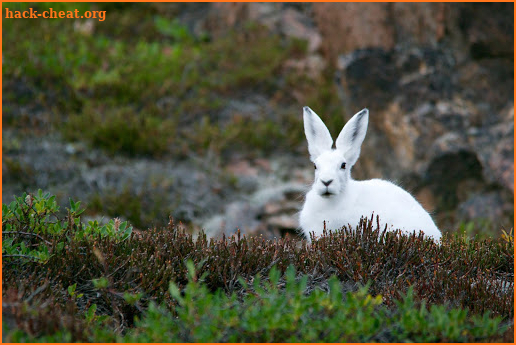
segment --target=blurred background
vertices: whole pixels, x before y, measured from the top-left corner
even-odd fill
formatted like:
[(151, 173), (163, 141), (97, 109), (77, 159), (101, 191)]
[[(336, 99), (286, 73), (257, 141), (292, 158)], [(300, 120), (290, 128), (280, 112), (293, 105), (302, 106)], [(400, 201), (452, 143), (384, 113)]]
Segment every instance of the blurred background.
[(171, 216), (194, 233), (204, 228), (210, 237), (233, 234), (236, 230), (269, 238), (296, 233), (298, 213), (313, 177), (313, 165), (309, 162), (302, 121), (302, 107), (308, 105), (319, 114), (335, 137), (349, 118), (366, 106), (370, 111), (370, 123), (360, 158), (352, 173), (355, 179), (385, 178), (409, 189), (432, 215), (443, 232), (465, 231), (470, 235), (499, 236), (502, 228), (512, 229), (514, 218), (514, 50), (513, 3), (92, 3), (3, 3), (3, 9), (14, 10), (106, 10), (105, 19), (3, 19), (2, 203), (8, 203), (23, 192), (50, 191), (65, 208), (70, 197), (87, 207), (84, 220), (122, 217), (141, 230), (166, 224)]

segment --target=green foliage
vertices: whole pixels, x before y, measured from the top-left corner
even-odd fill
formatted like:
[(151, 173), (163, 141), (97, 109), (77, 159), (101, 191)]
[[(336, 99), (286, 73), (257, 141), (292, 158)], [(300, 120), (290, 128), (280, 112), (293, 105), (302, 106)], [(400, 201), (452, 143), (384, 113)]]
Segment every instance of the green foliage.
[[(63, 229), (62, 224), (56, 221), (55, 213), (59, 210), (55, 197), (43, 192), (40, 189), (35, 196), (25, 193), (20, 197), (15, 197), (15, 200), (8, 205), (2, 203), (2, 222), (4, 238), (2, 248), (2, 255), (4, 259), (14, 259), (24, 261), (40, 262), (41, 263), (46, 262), (50, 258), (49, 241), (42, 240), (41, 235), (49, 234), (52, 235), (59, 235)], [(62, 250), (63, 246), (61, 241), (55, 248), (58, 251)]]
[[(285, 67), (288, 60), (306, 57), (306, 41), (282, 38), (263, 27), (250, 23), (241, 31), (229, 31), (213, 40), (204, 35), (195, 36), (171, 14), (157, 12), (152, 4), (133, 4), (109, 9), (106, 20), (94, 24), (94, 35), (74, 29), (72, 20), (35, 22), (29, 19), (9, 20), (4, 22), (4, 67), (5, 117), (11, 127), (21, 120), (14, 112), (20, 101), (43, 108), (50, 113), (49, 118), (53, 125), (67, 140), (82, 140), (113, 154), (162, 156), (166, 154), (183, 156), (209, 148), (219, 153), (241, 151), (262, 153), (282, 148), (288, 150), (304, 141), (300, 107), (289, 107), (295, 103), (311, 104), (325, 118), (343, 118), (331, 77), (332, 71), (319, 80), (313, 80), (300, 71)], [(222, 118), (220, 112), (229, 99), (242, 99), (258, 94), (273, 100), (266, 105), (276, 110), (274, 116), (264, 114), (251, 118), (242, 118), (238, 112)], [(31, 5), (37, 10), (52, 8), (70, 10), (70, 6), (44, 3)], [(83, 3), (79, 10), (98, 10), (110, 5)], [(29, 94), (17, 91), (21, 85), (30, 90)]]
[[(34, 178), (35, 172), (33, 168), (29, 165), (18, 160), (9, 157), (3, 156), (4, 175), (4, 179), (6, 179), (20, 183), (23, 188), (25, 188), (30, 185), (34, 184)], [(5, 151), (5, 145), (4, 147), (4, 153)]]
[[(513, 305), (514, 243), (501, 239), (473, 239), (460, 235), (445, 235), (441, 246), (420, 235), (400, 235), (383, 231), (369, 219), (364, 219), (356, 229), (344, 228), (301, 245), (293, 238), (271, 241), (258, 237), (235, 236), (209, 241), (203, 233), (196, 238), (175, 226), (172, 220), (167, 228), (131, 233), (129, 225), (116, 219), (103, 227), (93, 222), (86, 226), (80, 221), (81, 203), (71, 200), (67, 218), (59, 219), (58, 206), (52, 196), (39, 192), (34, 195), (24, 195), (9, 205), (3, 205), (4, 244), (3, 265), (4, 303), (12, 307), (7, 312), (17, 316), (15, 323), (19, 329), (6, 333), (11, 341), (234, 341), (363, 341), (484, 341), (506, 339), (513, 334), (506, 327), (514, 314)], [(24, 252), (30, 258), (10, 256), (25, 249), (45, 253), (45, 246), (49, 254), (42, 259), (32, 252)]]
[(97, 289), (102, 289), (107, 288), (109, 283), (107, 279), (104, 277), (103, 277), (96, 279), (92, 279), (93, 286)]
[(87, 323), (91, 323), (95, 318), (96, 315), (95, 314), (97, 309), (97, 305), (96, 304), (92, 304), (88, 310), (85, 314), (85, 318)]
[(106, 225), (100, 226), (97, 221), (91, 221), (85, 226), (81, 221), (80, 215), (85, 211), (80, 208), (81, 201), (75, 202), (70, 198), (70, 206), (67, 210), (67, 216), (64, 220), (59, 217), (60, 208), (56, 201), (56, 197), (39, 190), (35, 195), (25, 193), (20, 197), (15, 197), (15, 200), (8, 205), (2, 203), (2, 219), (3, 233), (2, 257), (6, 259), (43, 263), (47, 262), (52, 256), (60, 254), (68, 243), (73, 240), (86, 239), (92, 240), (98, 237), (102, 238), (107, 237), (117, 241), (124, 241), (131, 235), (132, 227), (126, 222), (122, 222), (118, 219), (110, 220)]
[[(459, 342), (495, 339), (507, 330), (507, 326), (501, 324), (501, 318), (491, 318), (489, 314), (468, 316), (468, 311), (461, 309), (450, 309), (443, 305), (433, 305), (428, 309), (423, 302), (420, 307), (416, 306), (412, 289), (397, 302), (397, 308), (393, 310), (382, 303), (382, 296), (372, 297), (364, 286), (355, 292), (343, 292), (341, 284), (335, 275), (328, 280), (328, 291), (317, 289), (307, 292), (307, 275), (297, 276), (294, 267), (290, 266), (283, 277), (280, 271), (273, 267), (270, 271), (267, 281), (262, 281), (259, 275), (254, 277), (251, 287), (242, 279), (239, 279), (246, 292), (241, 299), (234, 293), (228, 296), (220, 289), (213, 292), (197, 277), (192, 262), (188, 260), (189, 281), (182, 290), (172, 281), (169, 286), (169, 293), (176, 302), (172, 308), (151, 302), (143, 318), (136, 318), (134, 326), (123, 335), (116, 335), (109, 332), (102, 320), (95, 315), (97, 304), (91, 305), (81, 320), (86, 325), (85, 337), (92, 342), (212, 342), (388, 342), (432, 342), (436, 341)], [(40, 341), (68, 341), (72, 338), (70, 332), (50, 334), (38, 339)], [(29, 336), (26, 341), (37, 340)], [(140, 299), (131, 297), (133, 303)]]
[(223, 153), (233, 151), (236, 146), (247, 149), (251, 152), (258, 147), (268, 152), (273, 150), (276, 146), (277, 141), (288, 141), (287, 133), (284, 133), (281, 128), (275, 121), (269, 120), (258, 120), (246, 119), (236, 116), (224, 127), (210, 121), (208, 117), (203, 117), (199, 124), (194, 127), (194, 131), (190, 135), (189, 140), (192, 144), (192, 149), (197, 150), (199, 153), (204, 152), (208, 149)]
[(188, 43), (192, 43), (195, 39), (189, 32), (186, 27), (180, 24), (177, 19), (172, 20), (158, 15), (154, 17), (154, 23), (157, 31), (161, 34), (168, 37), (172, 38), (175, 42)]
[(502, 231), (502, 233), (501, 238), (508, 243), (511, 244), (511, 243), (514, 244), (514, 232), (512, 227), (507, 233), (504, 228)]
[(121, 192), (114, 189), (106, 189), (101, 193), (93, 194), (88, 203), (88, 211), (92, 214), (105, 214), (112, 217), (116, 217), (121, 216), (127, 219), (133, 225), (138, 228), (144, 228), (145, 224), (156, 223), (158, 216), (170, 213), (170, 205), (163, 201), (164, 197), (157, 195), (149, 202), (145, 202), (144, 192), (139, 193), (131, 192), (129, 188), (124, 188)]
[(492, 220), (484, 218), (479, 218), (466, 222), (460, 222), (457, 227), (457, 232), (461, 233), (465, 236), (470, 237), (482, 238), (483, 239), (491, 237), (499, 232), (498, 224)]
[(78, 294), (76, 293), (76, 289), (77, 283), (74, 284), (69, 286), (67, 290), (68, 290), (68, 293), (72, 299), (80, 298), (83, 297), (83, 294)]
[(175, 135), (175, 124), (170, 120), (163, 120), (156, 117), (151, 114), (145, 114), (137, 113), (133, 107), (92, 108), (88, 106), (79, 114), (71, 116), (67, 125), (66, 134), (69, 139), (81, 139), (85, 137), (89, 139), (93, 146), (103, 148), (111, 154), (120, 153), (124, 153), (130, 155), (149, 155), (160, 156), (169, 150), (169, 144), (173, 139)]
[[(407, 294), (402, 300), (396, 302), (397, 308), (395, 314), (399, 319), (393, 326), (394, 332), (399, 339), (408, 342), (438, 342), (442, 341), (459, 342), (477, 341), (483, 338), (495, 334), (500, 331), (500, 318), (490, 318), (489, 311), (482, 316), (478, 315), (469, 318), (467, 310), (461, 309), (450, 309), (443, 305), (432, 305), (428, 309), (424, 301), (418, 308), (414, 299), (413, 290), (410, 288)], [(507, 330), (506, 326), (501, 328)]]
[(407, 341), (429, 342), (438, 341), (463, 342), (485, 339), (502, 334), (508, 327), (500, 326), (501, 318), (490, 318), (489, 315), (468, 317), (466, 310), (448, 308), (442, 305), (432, 305), (429, 311), (424, 304), (416, 308), (412, 289), (399, 301), (395, 310), (385, 307), (380, 295), (374, 297), (367, 293), (367, 287), (343, 294), (341, 284), (335, 275), (328, 280), (328, 292), (316, 289), (306, 293), (308, 276), (296, 277), (296, 271), (291, 265), (285, 273), (285, 282), (280, 283), (281, 272), (274, 268), (270, 271), (267, 283), (262, 284), (260, 277), (255, 276), (252, 287), (242, 280), (243, 288), (250, 291), (240, 300), (235, 293), (228, 296), (219, 290), (212, 292), (202, 283), (191, 278), (182, 292), (173, 282), (169, 287), (170, 294), (178, 303), (177, 307), (171, 310), (151, 304), (145, 318), (136, 322), (136, 327), (118, 340), (126, 342), (314, 342), (361, 342), (384, 341), (396, 342)]
[[(342, 294), (339, 281), (335, 278), (329, 280), (329, 294), (318, 289), (306, 294), (307, 275), (297, 279), (294, 268), (290, 267), (286, 274), (286, 281), (281, 289), (279, 284), (281, 273), (274, 268), (269, 272), (268, 282), (262, 282), (259, 276), (254, 277), (252, 288), (241, 280), (245, 289), (249, 291), (240, 302), (235, 293), (228, 296), (220, 291), (212, 292), (201, 282), (191, 279), (182, 291), (172, 282), (169, 287), (169, 292), (179, 305), (173, 310), (151, 305), (145, 318), (137, 323), (136, 328), (123, 337), (123, 341), (140, 342), (161, 342), (165, 341), (184, 342), (232, 342), (335, 341), (367, 339), (381, 327), (378, 320), (362, 322), (363, 315), (373, 315), (376, 307), (381, 303), (381, 297), (373, 298), (363, 289), (355, 293)], [(364, 331), (370, 327), (369, 332)]]

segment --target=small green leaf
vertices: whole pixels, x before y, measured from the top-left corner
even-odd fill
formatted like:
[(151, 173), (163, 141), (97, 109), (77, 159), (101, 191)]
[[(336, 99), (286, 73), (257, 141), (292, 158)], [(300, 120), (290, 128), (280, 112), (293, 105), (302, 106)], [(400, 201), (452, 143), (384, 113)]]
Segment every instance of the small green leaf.
[(133, 294), (128, 292), (124, 292), (124, 296), (123, 297), (126, 302), (131, 305), (133, 305), (140, 300), (143, 295), (144, 294), (140, 292), (140, 293)]
[(169, 285), (169, 292), (171, 296), (175, 299), (182, 305), (184, 300), (178, 287), (174, 282), (170, 282)]
[(95, 313), (97, 309), (97, 305), (96, 304), (92, 304), (86, 313), (86, 321), (89, 322), (93, 321), (94, 317), (95, 317)]
[(246, 281), (241, 277), (240, 276), (236, 279), (238, 279), (238, 281), (242, 287), (246, 290), (248, 289), (248, 285)]
[(273, 289), (277, 287), (280, 277), (280, 271), (275, 267), (277, 266), (273, 266), (270, 271), (269, 274), (269, 279), (271, 286)]
[(101, 277), (97, 279), (92, 279), (92, 282), (94, 286), (96, 289), (100, 289), (107, 288), (108, 286), (108, 281), (105, 277)]
[(192, 260), (188, 260), (186, 263), (186, 265), (188, 272), (189, 280), (194, 281), (196, 281), (196, 273), (195, 266)]
[(76, 206), (74, 201), (70, 198), (69, 199), (70, 206), (70, 210), (73, 214), (76, 210)]
[(77, 283), (74, 284), (69, 286), (68, 288), (68, 292), (70, 296), (73, 296), (75, 293)]

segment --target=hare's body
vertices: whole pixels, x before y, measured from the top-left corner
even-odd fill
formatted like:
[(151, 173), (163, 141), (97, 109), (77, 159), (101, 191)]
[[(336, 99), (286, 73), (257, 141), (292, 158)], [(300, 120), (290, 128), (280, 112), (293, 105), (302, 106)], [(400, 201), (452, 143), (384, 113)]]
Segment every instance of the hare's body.
[[(379, 215), (382, 226), (387, 225), (387, 230), (394, 230), (399, 229), (405, 232), (411, 233), (415, 230), (422, 230), (426, 235), (439, 239), (441, 234), (429, 215), (415, 199), (407, 192), (401, 188), (385, 180), (373, 179), (374, 180), (360, 181), (350, 180), (344, 193), (337, 199), (324, 198), (313, 190), (307, 194), (305, 204), (300, 215), (300, 225), (304, 232), (306, 237), (309, 238), (309, 232), (313, 232), (317, 236), (321, 235), (325, 225), (328, 230), (340, 229), (343, 225), (355, 227), (359, 223), (361, 216), (369, 217)], [(406, 206), (402, 209), (393, 209), (391, 204), (399, 202)]]
[(339, 135), (333, 148), (333, 140), (328, 130), (320, 118), (310, 108), (304, 107), (304, 114), (305, 133), (307, 137), (310, 157), (315, 167), (315, 178), (312, 188), (306, 196), (306, 200), (300, 215), (300, 225), (306, 237), (310, 238), (309, 234), (313, 232), (316, 236), (322, 234), (324, 227), (328, 230), (335, 230), (348, 225), (355, 227), (363, 217), (379, 216), (381, 227), (387, 225), (387, 229), (393, 231), (399, 229), (408, 233), (423, 231), (425, 235), (437, 240), (441, 239), (441, 234), (430, 216), (416, 200), (409, 193), (392, 183), (384, 180), (376, 179), (364, 181), (356, 181), (351, 178), (350, 172), (351, 168), (356, 162), (360, 153), (360, 147), (365, 137), (368, 121), (368, 110), (365, 109), (358, 113), (348, 122)]

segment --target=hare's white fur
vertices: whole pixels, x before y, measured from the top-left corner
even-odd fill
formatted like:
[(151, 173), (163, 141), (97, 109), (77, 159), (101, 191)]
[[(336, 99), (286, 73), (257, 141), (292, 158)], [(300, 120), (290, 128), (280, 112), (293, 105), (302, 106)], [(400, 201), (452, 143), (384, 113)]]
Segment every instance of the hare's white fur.
[(307, 138), (310, 157), (315, 166), (315, 177), (311, 190), (307, 193), (305, 202), (300, 215), (300, 225), (305, 235), (309, 240), (312, 231), (317, 236), (322, 234), (324, 227), (328, 230), (335, 230), (349, 224), (354, 227), (358, 224), (361, 217), (369, 217), (373, 214), (379, 216), (382, 227), (386, 224), (389, 231), (399, 230), (408, 233), (423, 231), (426, 236), (431, 237), (435, 240), (440, 240), (441, 232), (436, 226), (431, 217), (415, 199), (412, 195), (393, 183), (379, 179), (360, 181), (353, 180), (349, 172), (359, 157), (361, 145), (365, 137), (368, 123), (368, 110), (364, 109), (353, 116), (346, 124), (337, 138), (335, 148), (332, 150), (333, 140), (327, 128), (317, 114), (308, 107), (303, 107), (305, 133)]

